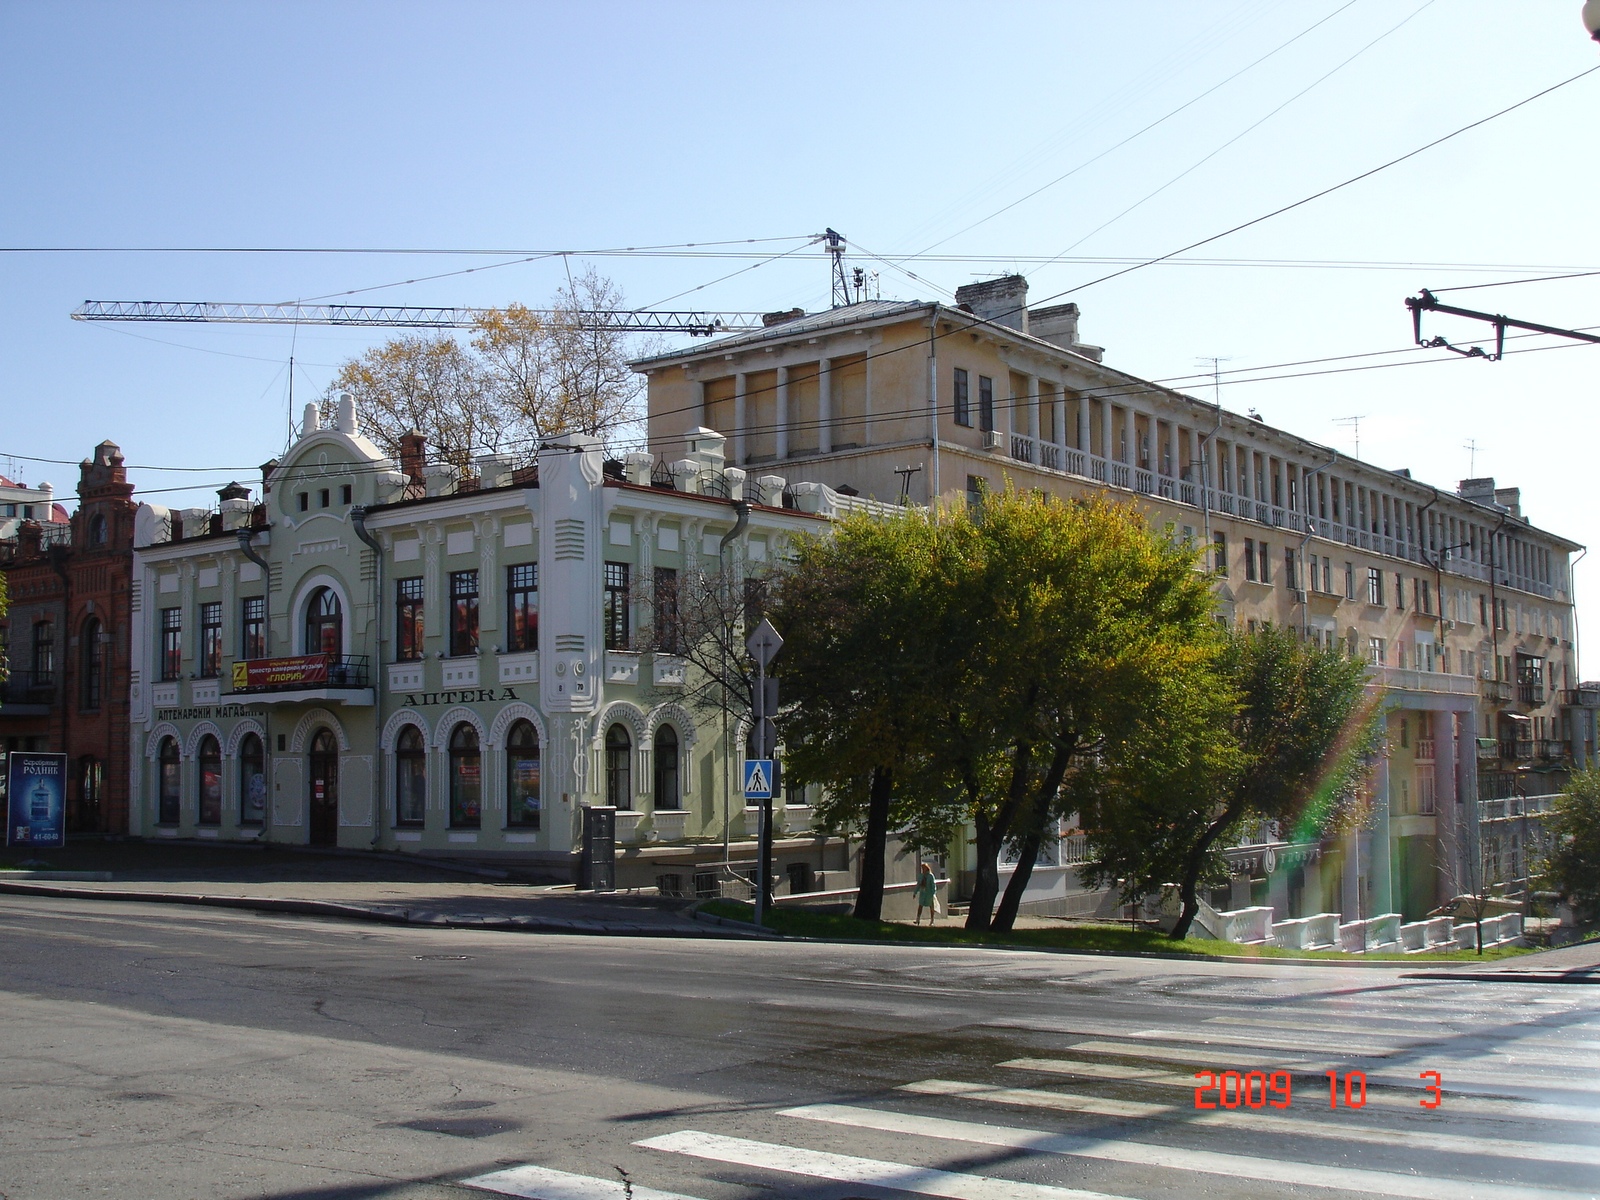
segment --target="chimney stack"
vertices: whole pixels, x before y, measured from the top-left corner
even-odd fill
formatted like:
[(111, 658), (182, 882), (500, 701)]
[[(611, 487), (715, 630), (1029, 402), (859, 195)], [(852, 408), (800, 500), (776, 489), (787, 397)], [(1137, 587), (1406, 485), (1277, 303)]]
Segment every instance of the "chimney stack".
[(961, 286), (956, 291), (956, 303), (980, 318), (1025, 333), (1029, 333), (1029, 316), (1026, 306), (1028, 284), (1026, 278), (1020, 275), (1009, 275), (997, 279)]

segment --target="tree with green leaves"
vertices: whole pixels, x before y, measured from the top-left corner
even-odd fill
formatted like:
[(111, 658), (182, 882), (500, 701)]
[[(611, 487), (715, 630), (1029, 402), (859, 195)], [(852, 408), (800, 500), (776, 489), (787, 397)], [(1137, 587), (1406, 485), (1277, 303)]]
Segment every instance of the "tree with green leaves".
[(925, 513), (911, 510), (885, 521), (856, 513), (822, 536), (797, 540), (792, 568), (774, 581), (769, 616), (786, 641), (775, 667), (785, 702), (778, 722), (785, 749), (785, 773), (794, 780), (823, 785), (817, 813), (825, 827), (863, 832), (862, 864), (855, 916), (873, 921), (881, 918), (886, 848), (897, 795), (902, 794), (925, 735), (927, 696), (952, 681), (952, 664), (939, 622), (949, 583), (940, 577), (937, 532)]
[[(1086, 874), (1094, 883), (1116, 882), (1130, 902), (1175, 881), (1182, 907), (1172, 938), (1184, 939), (1198, 914), (1200, 886), (1227, 878), (1223, 857), (1228, 837), (1250, 821), (1273, 820), (1311, 837), (1334, 822), (1360, 792), (1376, 730), (1376, 701), (1365, 694), (1365, 664), (1300, 639), (1291, 629), (1266, 627), (1257, 632), (1232, 634), (1215, 666), (1220, 682), (1235, 698), (1232, 706), (1188, 715), (1169, 709), (1157, 729), (1143, 731), (1185, 747), (1165, 770), (1151, 771), (1143, 759), (1151, 748), (1134, 743), (1106, 764), (1083, 801), (1096, 863)], [(1130, 761), (1139, 764), (1134, 780), (1128, 777)]]
[[(1062, 806), (1068, 777), (1150, 717), (1152, 698), (1212, 687), (1209, 664), (1219, 648), (1207, 585), (1190, 550), (1151, 530), (1135, 509), (1102, 499), (1074, 502), (1010, 491), (986, 496), (973, 510), (910, 511), (887, 521), (847, 520), (832, 539), (805, 545), (773, 611), (788, 642), (780, 669), (793, 710), (784, 727), (792, 773), (833, 787), (845, 812), (864, 814), (868, 835), (859, 915), (877, 915), (866, 893), (881, 880), (880, 831), (903, 824), (914, 844), (933, 844), (970, 825), (976, 871), (968, 928), (1009, 930), (1038, 852)], [(999, 889), (999, 856), (1007, 844), (1017, 847), (1021, 859), (1004, 896)]]
[(1549, 826), (1553, 840), (1544, 871), (1553, 888), (1565, 898), (1581, 923), (1590, 924), (1600, 921), (1600, 769), (1591, 768), (1574, 774), (1569, 785), (1555, 802)]

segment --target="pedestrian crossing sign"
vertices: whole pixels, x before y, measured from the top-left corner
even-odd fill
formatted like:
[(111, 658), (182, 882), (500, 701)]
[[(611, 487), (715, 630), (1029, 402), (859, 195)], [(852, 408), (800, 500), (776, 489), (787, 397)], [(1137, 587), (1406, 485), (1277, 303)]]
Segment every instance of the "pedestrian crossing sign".
[(772, 795), (773, 761), (769, 759), (749, 759), (744, 761), (744, 795), (747, 800), (770, 799)]

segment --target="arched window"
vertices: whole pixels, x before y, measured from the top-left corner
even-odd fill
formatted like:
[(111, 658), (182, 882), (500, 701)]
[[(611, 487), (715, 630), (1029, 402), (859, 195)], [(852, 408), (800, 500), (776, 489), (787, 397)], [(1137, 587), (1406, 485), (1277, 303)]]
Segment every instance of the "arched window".
[(478, 735), (474, 726), (464, 722), (456, 727), (451, 736), (449, 746), (450, 774), (450, 825), (454, 828), (479, 828), (481, 824), (481, 801), (482, 797), (481, 758)]
[(331, 588), (321, 587), (312, 592), (306, 612), (305, 653), (309, 655), (322, 654), (335, 659), (342, 657), (342, 611), (338, 596)]
[(262, 739), (251, 732), (242, 739), (239, 750), (240, 824), (246, 826), (261, 826), (264, 822), (266, 792), (264, 751)]
[(622, 724), (614, 724), (608, 729), (605, 740), (606, 802), (620, 810), (632, 809), (631, 769), (631, 741), (627, 731)]
[(89, 537), (90, 545), (94, 547), (103, 547), (107, 541), (107, 522), (104, 514), (96, 513), (90, 518), (89, 527)]
[(530, 721), (520, 719), (511, 728), (506, 743), (507, 825), (528, 829), (539, 829), (541, 814), (540, 778), (541, 766), (538, 733)]
[(101, 708), (103, 648), (101, 644), (101, 624), (96, 617), (90, 616), (82, 626), (79, 645), (80, 661), (79, 681), (80, 687), (80, 708), (84, 711), (97, 711)]
[(423, 735), (415, 726), (408, 725), (401, 732), (396, 744), (396, 824), (400, 826), (422, 826), (425, 821), (426, 793), (426, 753)]
[(199, 794), (198, 823), (202, 825), (217, 825), (221, 824), (222, 801), (221, 750), (215, 736), (207, 735), (201, 741), (198, 750)]
[(158, 755), (158, 824), (177, 825), (180, 819), (181, 804), (180, 777), (180, 755), (177, 740), (169, 736), (161, 742)]
[(681, 806), (679, 778), (679, 743), (677, 733), (671, 726), (663, 725), (657, 731), (654, 741), (654, 807), (658, 810), (675, 810)]
[(33, 627), (32, 660), (32, 683), (34, 687), (47, 687), (53, 685), (55, 661), (54, 654), (54, 629), (53, 622), (45, 620), (34, 623)]

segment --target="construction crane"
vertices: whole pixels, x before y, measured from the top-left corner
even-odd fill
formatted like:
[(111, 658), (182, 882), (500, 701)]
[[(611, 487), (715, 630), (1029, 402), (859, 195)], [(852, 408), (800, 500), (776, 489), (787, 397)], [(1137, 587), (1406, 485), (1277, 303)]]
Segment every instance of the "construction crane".
[[(417, 306), (369, 306), (140, 301), (87, 301), (69, 314), (76, 321), (238, 323), (278, 325), (321, 325), (411, 328), (465, 328), (474, 326), (487, 309)], [(534, 308), (533, 315), (567, 322), (575, 317), (582, 328), (636, 332), (686, 333), (692, 336), (713, 336), (721, 333), (762, 329), (761, 313), (725, 311), (582, 310), (575, 312)]]

